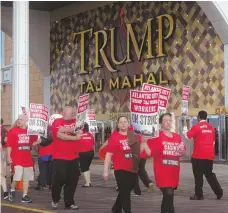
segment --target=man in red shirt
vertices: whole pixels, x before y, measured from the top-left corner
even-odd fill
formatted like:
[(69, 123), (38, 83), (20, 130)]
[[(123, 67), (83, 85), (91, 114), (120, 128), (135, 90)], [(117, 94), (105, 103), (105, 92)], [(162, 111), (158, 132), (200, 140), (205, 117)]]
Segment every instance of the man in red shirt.
[(33, 181), (34, 179), (34, 172), (33, 167), (34, 163), (32, 157), (31, 151), (31, 147), (36, 140), (37, 140), (37, 136), (28, 136), (27, 133), (27, 125), (28, 117), (25, 115), (21, 115), (18, 119), (17, 126), (13, 127), (8, 133), (7, 138), (7, 149), (8, 153), (7, 154), (7, 158), (8, 164), (12, 164), (13, 165), (14, 173), (13, 180), (11, 186), (11, 190), (9, 196), (9, 201), (13, 201), (15, 197), (15, 187), (18, 181), (22, 180), (23, 178), (23, 197), (21, 202), (27, 203), (31, 203), (32, 201), (30, 197), (28, 195), (29, 181)]
[(75, 191), (77, 186), (80, 174), (79, 165), (78, 159), (79, 157), (78, 153), (80, 149), (80, 145), (79, 141), (81, 137), (81, 132), (77, 132), (74, 135), (75, 129), (76, 121), (73, 108), (68, 106), (63, 109), (63, 118), (56, 119), (52, 125), (51, 130), (52, 135), (53, 139), (53, 154), (52, 156), (53, 160), (53, 164), (54, 174), (52, 188), (52, 206), (55, 210), (58, 206), (58, 205), (62, 188), (64, 185), (64, 200), (66, 209), (78, 209), (78, 206), (75, 205), (74, 198)]
[(215, 142), (215, 132), (214, 127), (207, 122), (207, 112), (201, 110), (198, 114), (198, 120), (199, 122), (195, 125), (187, 132), (187, 125), (185, 125), (183, 134), (184, 133), (189, 139), (194, 138), (194, 148), (191, 161), (192, 163), (192, 167), (195, 180), (195, 192), (194, 196), (190, 197), (191, 200), (203, 200), (203, 176), (204, 174), (209, 184), (214, 192), (217, 196), (217, 199), (221, 199), (223, 195), (223, 191), (216, 177), (215, 173), (213, 173), (214, 146)]

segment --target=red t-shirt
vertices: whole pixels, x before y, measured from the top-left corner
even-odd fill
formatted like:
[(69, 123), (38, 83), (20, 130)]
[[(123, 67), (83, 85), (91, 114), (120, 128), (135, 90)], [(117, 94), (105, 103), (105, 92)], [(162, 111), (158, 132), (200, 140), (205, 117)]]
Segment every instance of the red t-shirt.
[(148, 141), (148, 145), (151, 150), (151, 154), (154, 158), (154, 172), (156, 183), (159, 188), (166, 187), (173, 187), (173, 188), (177, 187), (179, 183), (180, 165), (180, 156), (182, 152), (179, 152), (179, 145), (182, 141), (181, 137), (177, 134), (173, 132), (173, 137), (169, 137), (167, 136), (162, 132), (161, 131), (158, 138), (150, 139)]
[(79, 158), (78, 153), (80, 149), (80, 143), (79, 145), (80, 140), (74, 141), (65, 141), (57, 137), (57, 134), (59, 127), (70, 128), (75, 128), (76, 122), (76, 120), (75, 119), (68, 121), (67, 121), (62, 118), (58, 118), (60, 119), (56, 119), (53, 123), (51, 129), (53, 140), (53, 156), (52, 154), (53, 159), (74, 160), (73, 159)]
[(41, 157), (47, 155), (52, 155), (53, 151), (53, 143), (49, 144), (51, 145), (45, 146), (39, 146), (39, 156)]
[(34, 163), (32, 158), (31, 149), (33, 143), (37, 141), (38, 137), (36, 136), (28, 136), (27, 133), (27, 128), (25, 129), (23, 129), (19, 127), (14, 127), (8, 132), (7, 139), (7, 146), (11, 147), (11, 157), (13, 166), (17, 166), (17, 165), (25, 167), (33, 167)]
[(80, 152), (86, 152), (93, 151), (94, 149), (94, 136), (89, 132), (85, 132), (84, 134), (83, 132), (82, 138), (81, 136), (80, 143), (79, 141), (81, 147)]
[(131, 149), (128, 144), (127, 135), (123, 135), (116, 131), (114, 131), (110, 137), (108, 141), (107, 150), (107, 152), (113, 153), (112, 159), (113, 163), (114, 170), (124, 170), (128, 171), (133, 172), (133, 167), (132, 154)]
[(215, 131), (213, 126), (207, 122), (205, 121), (201, 121), (195, 125), (187, 132), (187, 136), (189, 139), (193, 138), (194, 140), (194, 148), (192, 156), (192, 158), (200, 159), (204, 159), (213, 160), (214, 158), (215, 153), (214, 149), (215, 135)]

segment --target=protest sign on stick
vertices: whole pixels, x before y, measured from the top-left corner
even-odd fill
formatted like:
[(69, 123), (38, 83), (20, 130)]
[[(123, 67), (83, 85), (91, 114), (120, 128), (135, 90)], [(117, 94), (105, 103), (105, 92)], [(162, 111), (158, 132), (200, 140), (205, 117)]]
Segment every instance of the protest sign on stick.
[(77, 112), (76, 121), (76, 129), (82, 128), (84, 124), (86, 121), (87, 117), (87, 113), (89, 102), (89, 94), (86, 94), (81, 96), (80, 95), (79, 100)]
[(42, 136), (46, 138), (47, 136), (48, 118), (48, 116), (49, 108), (42, 104), (35, 104), (31, 103), (30, 106), (29, 114), (28, 127), (28, 135), (38, 135)]
[(183, 87), (182, 96), (182, 100), (181, 115), (183, 116), (187, 116), (188, 114), (188, 102), (190, 90), (190, 87), (189, 86), (185, 86)]
[(131, 120), (131, 124), (133, 125), (135, 133), (144, 135), (146, 137), (151, 138), (158, 137), (159, 132), (158, 111), (158, 104), (159, 92), (149, 92), (143, 91), (131, 90), (130, 94), (130, 98)]
[(158, 92), (159, 92), (159, 104), (158, 108), (159, 106), (158, 114), (159, 116), (164, 113), (166, 113), (166, 111), (168, 103), (169, 98), (171, 93), (171, 89), (169, 88), (167, 88), (155, 85), (144, 83), (142, 89), (143, 91)]
[(97, 126), (95, 111), (94, 109), (88, 109), (87, 112), (87, 116), (86, 121), (89, 125), (89, 131), (93, 134), (94, 134), (98, 131)]

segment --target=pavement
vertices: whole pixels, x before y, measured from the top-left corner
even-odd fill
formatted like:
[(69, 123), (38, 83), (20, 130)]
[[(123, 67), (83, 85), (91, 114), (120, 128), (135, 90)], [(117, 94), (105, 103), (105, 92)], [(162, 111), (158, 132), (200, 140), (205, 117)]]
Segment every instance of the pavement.
[[(194, 181), (190, 163), (181, 163), (180, 185), (178, 189), (175, 193), (175, 205), (176, 213), (228, 213), (228, 165), (224, 164), (218, 164), (214, 165), (214, 171), (217, 175), (218, 179), (224, 190), (224, 196), (222, 200), (217, 200), (205, 179), (204, 186), (204, 201), (190, 201), (189, 198), (192, 195), (194, 186)], [(95, 160), (91, 166), (92, 188), (83, 188), (80, 186), (84, 184), (82, 176), (80, 179), (79, 185), (75, 194), (75, 200), (79, 208), (78, 212), (83, 213), (111, 213), (111, 208), (116, 199), (117, 193), (115, 190), (115, 181), (111, 174), (107, 182), (104, 181), (102, 177), (103, 166), (101, 161)], [(23, 204), (20, 202), (22, 193), (21, 191), (16, 191), (16, 199), (14, 203), (10, 203), (9, 201), (2, 201), (2, 213), (14, 213), (18, 212), (23, 213), (33, 213), (31, 212), (49, 213), (53, 212), (60, 213), (70, 212), (73, 210), (64, 210), (64, 206), (62, 200), (60, 203), (59, 210), (53, 211), (50, 205), (51, 201), (50, 191), (47, 190), (39, 192), (34, 190), (37, 183), (33, 182), (29, 194), (33, 200), (33, 203), (29, 204)], [(141, 183), (142, 195), (137, 197), (132, 195), (132, 209), (133, 213), (160, 213), (160, 207), (162, 196), (159, 190), (155, 187), (153, 193), (148, 193), (145, 187)], [(146, 167), (149, 174), (154, 181), (151, 160), (149, 160)]]

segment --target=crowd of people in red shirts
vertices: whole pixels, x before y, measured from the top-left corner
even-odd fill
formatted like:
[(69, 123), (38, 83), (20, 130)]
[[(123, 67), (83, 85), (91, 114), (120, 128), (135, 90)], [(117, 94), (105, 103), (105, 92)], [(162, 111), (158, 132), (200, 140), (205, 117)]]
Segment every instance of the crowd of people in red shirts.
[[(80, 174), (84, 173), (85, 183), (84, 187), (91, 187), (90, 173), (89, 171), (92, 160), (94, 156), (94, 137), (90, 132), (87, 123), (82, 130), (75, 130), (76, 123), (74, 111), (72, 107), (65, 107), (61, 116), (51, 122), (48, 128), (47, 138), (27, 135), (27, 125), (28, 117), (25, 115), (20, 115), (14, 127), (7, 131), (1, 128), (1, 162), (9, 164), (14, 171), (11, 186), (9, 194), (6, 185), (6, 180), (1, 182), (4, 193), (4, 199), (14, 200), (16, 183), (22, 179), (23, 181), (23, 191), (22, 202), (30, 203), (32, 200), (28, 195), (29, 181), (34, 181), (34, 164), (31, 152), (31, 148), (35, 146), (39, 146), (39, 157), (38, 161), (40, 173), (38, 180), (37, 190), (41, 190), (49, 184), (52, 198), (52, 206), (54, 209), (58, 208), (62, 187), (64, 191), (64, 201), (66, 209), (79, 209), (75, 203), (74, 196)], [(131, 192), (133, 191), (137, 194), (141, 194), (138, 182), (139, 176), (149, 191), (152, 189), (152, 182), (149, 178), (145, 169), (146, 159), (153, 156), (154, 170), (154, 174), (157, 187), (161, 190), (163, 197), (161, 205), (161, 213), (174, 213), (174, 193), (179, 184), (180, 168), (180, 158), (184, 154), (186, 147), (178, 133), (171, 132), (172, 116), (168, 113), (160, 115), (159, 122), (161, 127), (159, 137), (148, 139), (141, 135), (136, 135), (130, 127), (127, 117), (123, 116), (119, 117), (116, 129), (110, 137), (105, 147), (105, 153), (103, 177), (107, 182), (109, 175), (109, 168), (112, 161), (116, 181), (118, 188), (118, 195), (112, 209), (112, 213), (118, 213), (123, 211), (126, 213), (131, 213)], [(204, 199), (202, 190), (203, 184), (203, 174), (205, 176), (218, 199), (222, 199), (223, 191), (213, 171), (214, 146), (215, 138), (214, 129), (206, 120), (208, 114), (204, 111), (200, 111), (198, 115), (199, 123), (194, 126), (189, 130), (185, 127), (183, 133), (185, 137), (194, 139), (194, 149), (192, 157), (192, 164), (195, 181), (195, 194), (189, 199), (194, 200), (200, 200)], [(1, 177), (5, 177), (6, 173), (1, 169)]]

